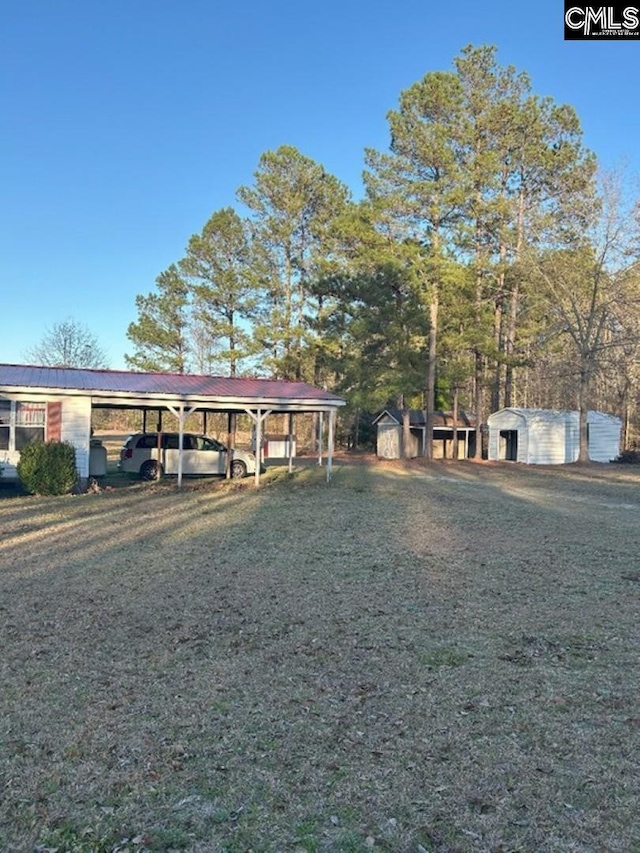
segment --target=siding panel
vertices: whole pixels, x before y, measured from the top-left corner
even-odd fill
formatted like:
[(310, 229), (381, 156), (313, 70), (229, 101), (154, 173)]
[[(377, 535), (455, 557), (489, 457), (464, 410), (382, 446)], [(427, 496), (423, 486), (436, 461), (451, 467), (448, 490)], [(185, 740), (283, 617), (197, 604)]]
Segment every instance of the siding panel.
[[(505, 409), (491, 415), (488, 420), (489, 430), (489, 459), (500, 459), (500, 431), (515, 430), (518, 436), (518, 461), (534, 464), (560, 464), (577, 461), (579, 454), (579, 413), (575, 411), (564, 411), (525, 409)], [(621, 431), (621, 419), (600, 412), (590, 411), (588, 415), (589, 433), (589, 459), (598, 462), (608, 462), (618, 457)]]
[(73, 398), (65, 398), (62, 402), (61, 433), (61, 440), (73, 444), (76, 449), (76, 466), (79, 477), (85, 478), (89, 476), (89, 460), (91, 417), (91, 400), (87, 397)]

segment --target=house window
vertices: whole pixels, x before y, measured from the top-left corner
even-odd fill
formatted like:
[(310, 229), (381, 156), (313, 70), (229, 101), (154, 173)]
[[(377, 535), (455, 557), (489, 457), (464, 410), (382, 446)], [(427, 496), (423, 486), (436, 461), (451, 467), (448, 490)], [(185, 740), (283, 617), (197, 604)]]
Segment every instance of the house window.
[(34, 441), (45, 441), (46, 404), (25, 402), (12, 402), (8, 400), (0, 400), (0, 449), (14, 451), (19, 451)]
[(22, 450), (26, 445), (36, 441), (44, 441), (45, 433), (46, 405), (37, 403), (17, 402), (16, 409), (15, 448), (18, 451)]
[(8, 400), (0, 400), (0, 450), (9, 450), (10, 431), (11, 411), (11, 402)]

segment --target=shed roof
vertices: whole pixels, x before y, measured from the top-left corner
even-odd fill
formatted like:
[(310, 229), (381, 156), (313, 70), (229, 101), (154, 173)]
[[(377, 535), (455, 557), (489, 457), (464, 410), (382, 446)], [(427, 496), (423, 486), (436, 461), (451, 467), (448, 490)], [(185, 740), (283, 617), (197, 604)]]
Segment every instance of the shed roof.
[(91, 396), (95, 402), (110, 400), (117, 404), (127, 401), (138, 403), (172, 400), (180, 400), (191, 403), (213, 403), (217, 405), (258, 403), (278, 407), (298, 404), (305, 408), (343, 406), (344, 401), (332, 393), (314, 387), (302, 382), (256, 378), (244, 378), (152, 372), (139, 372), (5, 364), (0, 364), (0, 392), (17, 392), (29, 389), (35, 392), (63, 392)]
[[(530, 426), (554, 423), (578, 423), (580, 413), (576, 410), (565, 410), (534, 408), (507, 407), (489, 415), (488, 424), (499, 422), (503, 414), (514, 414), (522, 418), (526, 425)], [(598, 422), (620, 423), (620, 419), (613, 415), (590, 409), (587, 414), (587, 422), (591, 424)]]
[[(454, 424), (453, 413), (441, 411), (437, 411), (433, 413), (433, 424), (434, 428), (451, 428)], [(377, 415), (373, 420), (373, 425), (377, 424), (386, 414), (394, 419), (398, 424), (402, 424), (403, 420), (403, 414), (401, 409), (392, 407), (384, 410)], [(410, 426), (415, 427), (424, 427), (426, 424), (424, 410), (410, 410)], [(471, 418), (466, 413), (462, 411), (458, 413), (457, 428), (472, 428), (476, 425)]]

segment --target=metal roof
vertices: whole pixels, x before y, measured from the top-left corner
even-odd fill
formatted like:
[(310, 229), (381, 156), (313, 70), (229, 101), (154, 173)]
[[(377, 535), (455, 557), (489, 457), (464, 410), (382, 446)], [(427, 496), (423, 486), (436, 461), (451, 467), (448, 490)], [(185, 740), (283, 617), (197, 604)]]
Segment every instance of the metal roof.
[[(545, 425), (553, 422), (562, 424), (572, 422), (579, 423), (579, 410), (566, 410), (518, 407), (506, 407), (489, 415), (487, 422), (491, 425), (500, 421), (504, 414), (511, 413), (521, 418), (527, 425)], [(587, 422), (591, 423), (607, 421), (621, 423), (621, 419), (614, 415), (593, 410), (589, 410), (587, 414)]]
[[(433, 414), (433, 426), (435, 429), (452, 428), (454, 423), (452, 412), (436, 411)], [(394, 420), (400, 425), (403, 421), (402, 409), (392, 407), (386, 409), (381, 412), (373, 419), (372, 424), (376, 425), (386, 414)], [(410, 410), (410, 426), (415, 427), (424, 427), (426, 424), (424, 410)], [(473, 419), (463, 411), (458, 411), (457, 427), (462, 429), (475, 427)]]
[(39, 392), (65, 391), (74, 393), (83, 392), (94, 397), (107, 397), (111, 395), (134, 398), (174, 398), (178, 399), (222, 402), (226, 400), (242, 401), (248, 404), (258, 401), (287, 404), (294, 403), (339, 406), (344, 405), (344, 401), (331, 392), (322, 390), (302, 382), (256, 378), (234, 378), (204, 375), (118, 371), (23, 365), (0, 364), (0, 390), (32, 389)]

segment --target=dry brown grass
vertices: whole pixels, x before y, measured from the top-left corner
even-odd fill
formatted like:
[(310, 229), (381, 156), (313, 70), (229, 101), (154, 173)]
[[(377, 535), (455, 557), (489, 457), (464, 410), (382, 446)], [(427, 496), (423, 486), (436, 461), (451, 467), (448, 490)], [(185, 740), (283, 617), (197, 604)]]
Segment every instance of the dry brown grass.
[(634, 470), (615, 466), (538, 469), (473, 464), (339, 465), (329, 488), (314, 465), (289, 476), (275, 469), (259, 492), (243, 484), (194, 483), (178, 494), (173, 486), (140, 486), (65, 499), (0, 498), (0, 849), (8, 851), (309, 851), (639, 851), (639, 731), (640, 478)]

